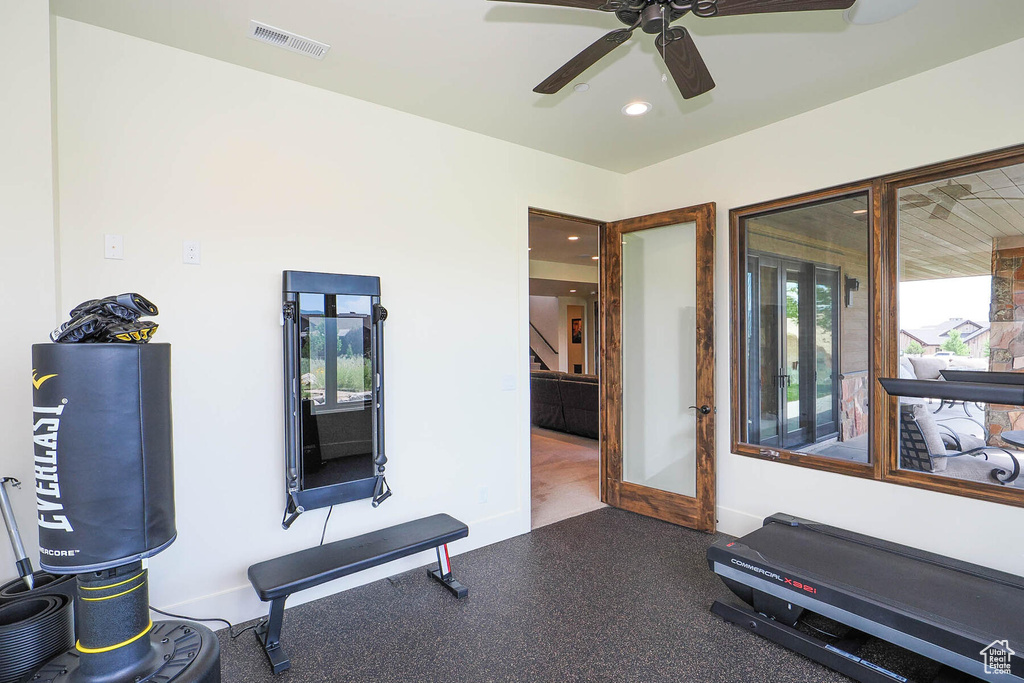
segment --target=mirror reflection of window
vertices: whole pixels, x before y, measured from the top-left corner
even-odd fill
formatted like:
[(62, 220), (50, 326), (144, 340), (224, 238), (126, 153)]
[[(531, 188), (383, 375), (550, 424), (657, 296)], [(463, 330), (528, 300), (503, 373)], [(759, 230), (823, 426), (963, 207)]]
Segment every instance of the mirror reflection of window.
[(321, 294), (301, 294), (299, 298), (300, 318), (300, 372), (301, 394), (303, 400), (310, 400), (317, 405), (323, 405), (325, 401), (326, 330), (324, 317), (325, 305), (325, 297)]
[(303, 484), (309, 488), (348, 480), (373, 477), (372, 364), (371, 350), (372, 302), (370, 297), (299, 293), (299, 351), (302, 412)]
[[(955, 378), (955, 371), (1024, 372), (1024, 164), (901, 188), (898, 193), (899, 327), (900, 377), (939, 381)], [(1024, 447), (1013, 440), (1024, 435), (1024, 413), (1020, 407), (987, 405), (971, 401), (901, 398), (899, 419), (900, 467), (946, 477), (998, 485), (1019, 485), (1000, 481), (1024, 455)]]
[(746, 432), (740, 439), (750, 444), (860, 463), (869, 463), (869, 282), (869, 222), (867, 193), (853, 195), (747, 217), (740, 226), (746, 269), (741, 307), (746, 348), (744, 424)]

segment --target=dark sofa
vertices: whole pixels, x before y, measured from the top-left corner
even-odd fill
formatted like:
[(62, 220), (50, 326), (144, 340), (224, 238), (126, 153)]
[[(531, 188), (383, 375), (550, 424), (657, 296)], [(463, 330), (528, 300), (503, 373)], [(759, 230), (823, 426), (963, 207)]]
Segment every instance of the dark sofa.
[(549, 371), (533, 371), (531, 375), (531, 422), (536, 426), (595, 439), (599, 438), (599, 385), (597, 376), (573, 374)]

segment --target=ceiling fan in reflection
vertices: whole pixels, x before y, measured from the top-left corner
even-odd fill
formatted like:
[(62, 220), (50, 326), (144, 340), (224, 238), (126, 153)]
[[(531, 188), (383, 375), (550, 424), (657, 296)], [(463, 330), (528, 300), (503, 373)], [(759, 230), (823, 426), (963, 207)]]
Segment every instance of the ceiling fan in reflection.
[(1005, 197), (997, 194), (991, 195), (976, 195), (969, 184), (960, 183), (950, 180), (944, 185), (933, 188), (925, 193), (913, 192), (900, 196), (900, 210), (933, 206), (930, 217), (939, 220), (946, 220), (951, 216), (957, 204), (962, 202), (992, 200), (1001, 200), (1007, 202), (1019, 202), (1024, 201), (1024, 197)]

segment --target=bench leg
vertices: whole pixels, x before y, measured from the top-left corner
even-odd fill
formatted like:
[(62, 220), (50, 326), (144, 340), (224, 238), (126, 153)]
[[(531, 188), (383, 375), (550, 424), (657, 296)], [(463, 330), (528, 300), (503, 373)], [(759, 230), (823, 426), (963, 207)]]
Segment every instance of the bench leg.
[(462, 598), (468, 596), (468, 589), (453, 578), (447, 546), (447, 544), (436, 548), (438, 560), (438, 569), (432, 570), (428, 570), (428, 574), (437, 581), (449, 591), (457, 598)]
[(269, 661), (274, 675), (290, 669), (290, 660), (284, 653), (280, 644), (280, 637), (283, 620), (286, 597), (272, 600), (268, 620), (255, 630), (256, 637), (262, 646)]

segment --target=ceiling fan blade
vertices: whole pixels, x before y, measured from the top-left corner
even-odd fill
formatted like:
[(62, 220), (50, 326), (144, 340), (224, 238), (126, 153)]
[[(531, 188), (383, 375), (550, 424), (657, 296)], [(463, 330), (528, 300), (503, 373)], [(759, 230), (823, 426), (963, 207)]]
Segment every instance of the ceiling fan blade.
[(943, 221), (949, 219), (952, 214), (951, 208), (948, 207), (941, 203), (937, 203), (931, 214), (931, 218)]
[(688, 31), (677, 27), (669, 30), (668, 36), (675, 37), (665, 45), (661, 35), (656, 40), (656, 48), (663, 53), (664, 59), (673, 78), (684, 99), (689, 99), (710, 91), (716, 85)]
[(728, 16), (771, 13), (801, 11), (808, 11), (849, 9), (856, 0), (717, 0), (716, 5), (717, 11), (699, 16)]
[(603, 36), (574, 57), (535, 88), (534, 92), (542, 94), (553, 94), (557, 92), (610, 52), (630, 38), (632, 34), (632, 29), (617, 29)]
[[(534, 4), (584, 9), (597, 10), (604, 10), (609, 0), (492, 0), (490, 1), (513, 2), (524, 4)], [(613, 10), (605, 10), (606, 11), (615, 11)]]

